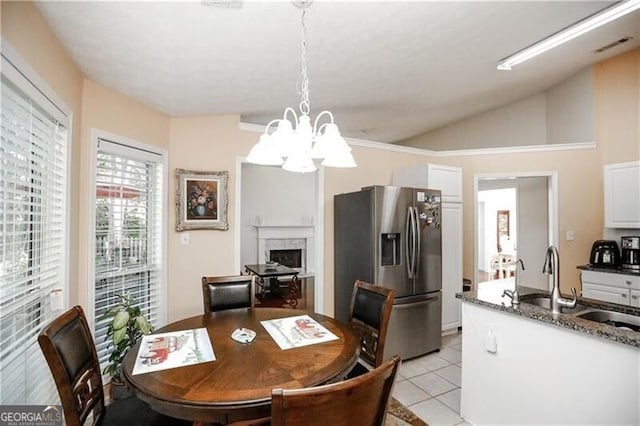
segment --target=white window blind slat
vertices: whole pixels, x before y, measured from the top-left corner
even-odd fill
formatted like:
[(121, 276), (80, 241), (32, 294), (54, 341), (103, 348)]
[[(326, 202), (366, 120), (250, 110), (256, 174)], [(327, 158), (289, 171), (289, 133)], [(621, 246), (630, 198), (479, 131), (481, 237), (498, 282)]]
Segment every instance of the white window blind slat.
[(66, 288), (65, 275), (65, 230), (67, 179), (66, 155), (68, 134), (65, 125), (56, 120), (60, 113), (51, 114), (54, 105), (38, 105), (2, 74), (2, 111), (0, 118), (0, 234), (0, 404), (51, 404), (59, 401), (53, 379), (37, 343), (37, 336), (43, 327), (53, 319), (56, 313), (49, 311), (49, 294), (55, 288)]

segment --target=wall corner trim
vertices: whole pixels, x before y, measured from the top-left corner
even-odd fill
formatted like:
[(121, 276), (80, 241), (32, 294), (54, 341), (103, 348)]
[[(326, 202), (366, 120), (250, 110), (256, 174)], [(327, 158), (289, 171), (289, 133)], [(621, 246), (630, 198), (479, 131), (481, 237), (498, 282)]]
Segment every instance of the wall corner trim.
[[(441, 157), (464, 156), (474, 156), (539, 152), (546, 152), (576, 150), (595, 149), (597, 146), (597, 142), (593, 141), (574, 143), (529, 145), (523, 146), (500, 147), (436, 151), (419, 148), (353, 138), (345, 137), (346, 142), (352, 146), (411, 154), (423, 156)], [(253, 123), (248, 123), (240, 121), (239, 126), (240, 130), (261, 133), (265, 131), (265, 126)]]

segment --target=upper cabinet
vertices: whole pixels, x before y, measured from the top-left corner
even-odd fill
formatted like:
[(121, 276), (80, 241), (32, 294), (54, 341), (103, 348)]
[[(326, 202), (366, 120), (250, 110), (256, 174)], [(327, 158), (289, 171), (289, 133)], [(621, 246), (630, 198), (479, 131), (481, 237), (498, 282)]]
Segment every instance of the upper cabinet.
[(610, 228), (640, 228), (640, 162), (629, 162), (627, 163), (612, 164), (604, 166), (604, 191), (605, 213), (605, 227)]
[(433, 164), (423, 164), (415, 166), (399, 169), (393, 171), (392, 184), (396, 186), (416, 187), (418, 183), (423, 183), (417, 187), (424, 186), (429, 189), (436, 189), (442, 191), (442, 203), (450, 202), (459, 203), (463, 203), (462, 190), (462, 171), (459, 167), (455, 167)]

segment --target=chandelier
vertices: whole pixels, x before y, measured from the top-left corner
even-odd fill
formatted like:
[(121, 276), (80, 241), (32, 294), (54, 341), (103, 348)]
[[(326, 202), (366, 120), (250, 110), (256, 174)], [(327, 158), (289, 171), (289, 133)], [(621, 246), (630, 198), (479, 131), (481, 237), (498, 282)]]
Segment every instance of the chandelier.
[[(253, 146), (247, 158), (248, 162), (255, 164), (275, 166), (281, 166), (284, 170), (303, 173), (316, 171), (316, 166), (313, 159), (322, 160), (321, 165), (331, 167), (356, 167), (357, 165), (351, 153), (351, 149), (341, 135), (331, 112), (325, 110), (318, 115), (312, 127), (310, 118), (309, 83), (306, 60), (307, 32), (305, 19), (307, 10), (313, 0), (294, 0), (292, 4), (302, 9), (302, 29), (300, 87), (298, 89), (301, 99), (299, 106), (300, 115), (298, 116), (293, 108), (287, 107), (284, 111), (283, 118), (275, 119), (268, 123), (258, 142)], [(318, 126), (322, 117), (326, 117), (329, 121)], [(272, 126), (276, 127), (273, 133), (268, 133)], [(295, 130), (292, 123), (287, 117), (292, 117), (295, 126)]]

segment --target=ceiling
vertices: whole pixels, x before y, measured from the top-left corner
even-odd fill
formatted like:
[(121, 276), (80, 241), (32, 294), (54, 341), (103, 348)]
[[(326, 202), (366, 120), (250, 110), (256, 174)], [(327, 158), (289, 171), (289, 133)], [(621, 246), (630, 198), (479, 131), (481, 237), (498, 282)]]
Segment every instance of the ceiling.
[[(382, 142), (396, 142), (545, 90), (591, 64), (640, 46), (640, 10), (505, 72), (496, 70), (497, 61), (614, 3), (605, 1), (455, 2), (344, 2), (316, 0), (307, 11), (308, 67), (312, 119), (325, 108), (331, 111), (344, 136)], [(240, 114), (243, 122), (263, 124), (280, 117), (287, 106), (297, 109), (300, 101), (296, 86), (300, 71), (301, 11), (288, 1), (270, 2), (245, 1), (240, 7), (214, 7), (195, 2), (145, 2), (48, 1), (36, 3), (49, 24), (87, 77), (171, 116), (222, 114)], [(596, 55), (593, 50), (626, 36), (633, 36), (633, 40)]]

